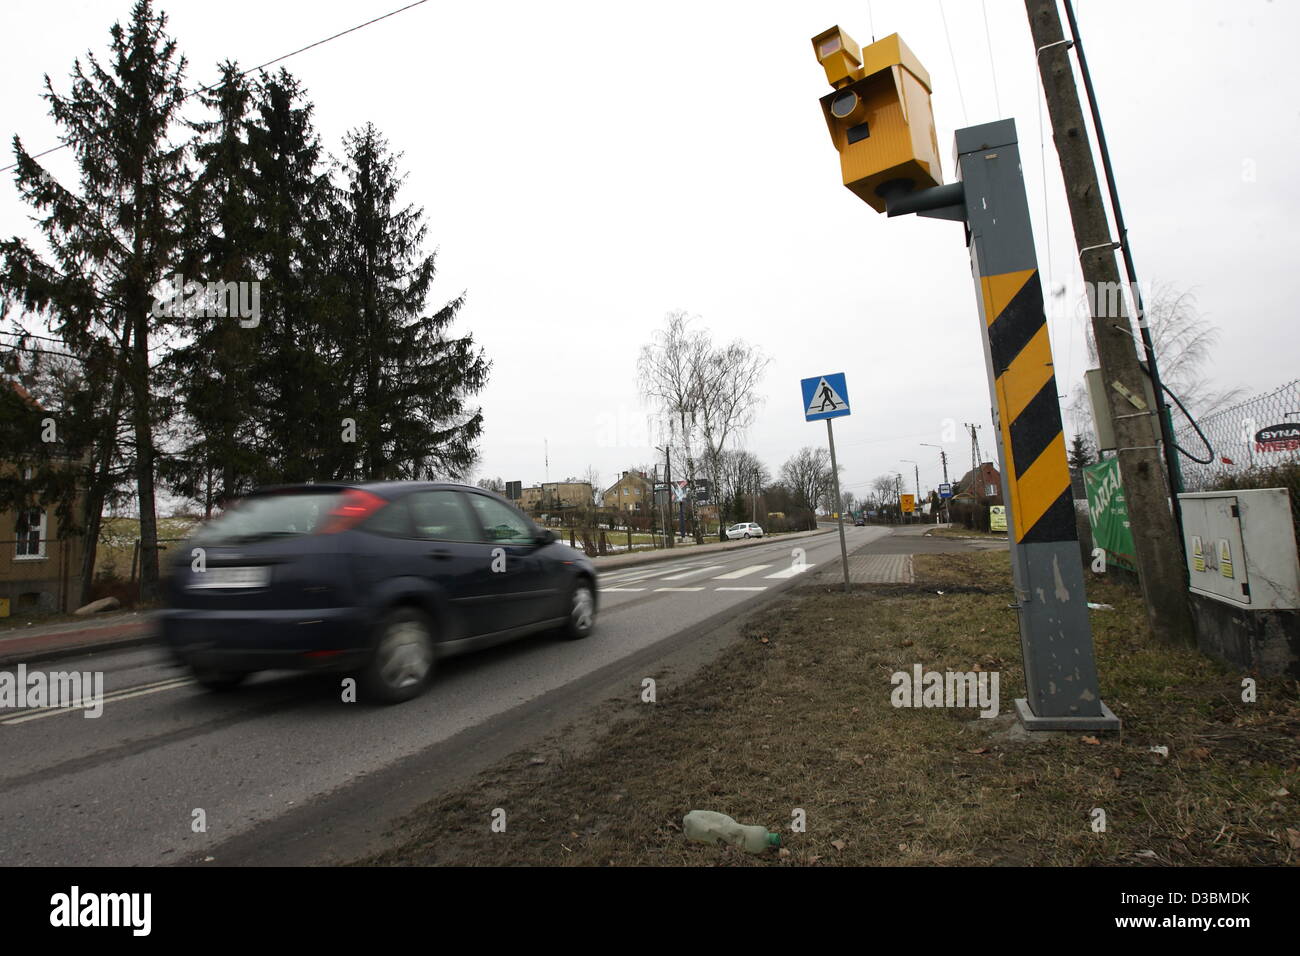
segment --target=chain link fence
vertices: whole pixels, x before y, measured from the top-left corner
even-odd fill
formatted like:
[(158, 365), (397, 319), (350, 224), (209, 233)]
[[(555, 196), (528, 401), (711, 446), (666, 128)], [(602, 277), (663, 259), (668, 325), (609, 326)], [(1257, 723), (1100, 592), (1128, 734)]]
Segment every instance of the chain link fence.
[(1300, 379), (1198, 421), (1200, 428), (1212, 449), (1212, 455), (1190, 424), (1175, 432), (1178, 445), (1200, 458), (1211, 458), (1210, 463), (1200, 464), (1180, 455), (1185, 492), (1220, 491), (1256, 488), (1286, 488), (1289, 492), (1296, 535), (1300, 541)]
[[(1256, 482), (1261, 474), (1300, 462), (1300, 379), (1275, 390), (1199, 420), (1200, 429), (1209, 443), (1209, 449), (1190, 423), (1175, 430), (1177, 445), (1198, 458), (1210, 458), (1208, 463), (1198, 463), (1182, 454), (1179, 458), (1185, 491), (1205, 491), (1228, 487), (1264, 487)], [(1235, 480), (1247, 481), (1246, 485), (1232, 485)]]

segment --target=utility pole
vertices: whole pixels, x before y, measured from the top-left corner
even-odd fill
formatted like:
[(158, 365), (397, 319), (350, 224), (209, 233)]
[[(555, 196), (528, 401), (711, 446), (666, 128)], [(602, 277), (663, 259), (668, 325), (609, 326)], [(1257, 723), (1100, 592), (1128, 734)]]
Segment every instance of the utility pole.
[[(671, 445), (667, 443), (664, 447), (656, 449), (665, 452), (665, 498), (664, 527), (666, 542), (666, 547), (671, 548), (675, 546), (675, 538), (672, 531), (671, 509), (672, 505), (671, 476)], [(657, 494), (654, 490), (652, 485), (652, 493), (655, 494), (657, 508)]]
[[(1189, 644), (1194, 640), (1187, 593), (1182, 543), (1172, 511), (1157, 439), (1159, 408), (1148, 408), (1144, 400), (1146, 374), (1140, 365), (1123, 297), (1093, 293), (1090, 304), (1092, 328), (1116, 436), (1120, 474), (1126, 496), (1141, 585), (1152, 632), (1161, 641)], [(1085, 285), (1092, 290), (1120, 289), (1120, 276), (1114, 253), (1119, 244), (1113, 241), (1068, 51), (1073, 42), (1065, 39), (1055, 0), (1026, 0), (1026, 8), (1066, 191)], [(1104, 315), (1113, 301), (1119, 315)]]
[(934, 447), (940, 451), (943, 474), (943, 481), (945, 484), (949, 483), (946, 452), (941, 446), (930, 443), (919, 443), (925, 447)]
[(970, 423), (963, 423), (971, 436), (972, 470), (977, 470), (981, 462), (981, 453), (978, 445), (977, 430), (981, 428), (981, 425)]
[(1160, 426), (1167, 474), (1173, 493), (1171, 500), (1181, 541), (1182, 531), (1181, 507), (1177, 495), (1183, 490), (1181, 472), (1174, 435), (1171, 409), (1166, 402), (1157, 359), (1137, 276), (1101, 118), (1071, 0), (1065, 0), (1065, 8), (1098, 142), (1098, 146), (1109, 191), (1111, 205), (1145, 355), (1147, 368), (1160, 414)]
[[(934, 447), (940, 451), (943, 474), (943, 481), (945, 485), (949, 485), (949, 490), (951, 494), (951, 487), (948, 476), (946, 450), (941, 446), (930, 443), (920, 443), (925, 447)], [(947, 499), (941, 499), (940, 503), (946, 520), (948, 510)]]
[(918, 509), (914, 514), (918, 514), (920, 509), (921, 497), (919, 481), (919, 464), (916, 460), (910, 459), (901, 459), (900, 461), (914, 464), (914, 475), (916, 488), (915, 503), (914, 507)]

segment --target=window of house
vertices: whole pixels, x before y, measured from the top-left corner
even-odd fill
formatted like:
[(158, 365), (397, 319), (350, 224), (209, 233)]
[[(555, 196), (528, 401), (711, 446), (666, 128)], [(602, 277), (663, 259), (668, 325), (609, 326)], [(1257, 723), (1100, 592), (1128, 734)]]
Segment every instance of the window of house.
[(996, 485), (991, 483), (986, 485), (986, 490), (985, 492), (986, 496), (996, 496), (997, 492)]
[(19, 512), (15, 530), (16, 543), (15, 558), (28, 560), (46, 558), (46, 515), (42, 508), (32, 508)]

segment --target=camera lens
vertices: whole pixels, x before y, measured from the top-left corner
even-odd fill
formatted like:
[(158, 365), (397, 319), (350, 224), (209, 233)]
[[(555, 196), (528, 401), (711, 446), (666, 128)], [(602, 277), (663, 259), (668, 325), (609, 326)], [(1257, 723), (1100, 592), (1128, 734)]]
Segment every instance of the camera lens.
[(858, 104), (858, 95), (851, 91), (845, 91), (833, 98), (830, 105), (832, 115), (838, 119), (845, 119), (851, 114)]

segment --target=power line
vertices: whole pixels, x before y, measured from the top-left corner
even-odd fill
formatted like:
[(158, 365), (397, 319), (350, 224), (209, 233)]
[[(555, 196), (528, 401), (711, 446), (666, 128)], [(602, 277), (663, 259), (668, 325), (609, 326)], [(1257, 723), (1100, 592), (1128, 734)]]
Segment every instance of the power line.
[(1001, 117), (1000, 100), (998, 89), (994, 59), (991, 44), (991, 38), (988, 21), (987, 13), (986, 0), (981, 0), (986, 36), (986, 43), (989, 56), (990, 68), (995, 97), (996, 116)]
[(963, 116), (963, 126), (969, 125), (959, 73), (957, 69), (953, 48), (942, 0), (938, 0), (938, 5), (943, 23), (944, 29), (957, 88)]
[[(344, 36), (428, 2), (428, 0), (417, 0), (407, 5), (375, 18), (267, 61), (259, 65), (240, 72), (237, 76), (242, 77)], [(195, 95), (208, 92), (224, 81), (218, 80), (211, 84), (185, 93), (181, 98), (181, 103)], [(66, 142), (29, 156), (33, 159), (38, 159), (67, 147), (70, 143)], [(17, 167), (16, 162), (4, 167), (0, 167), (0, 173), (6, 172)]]

